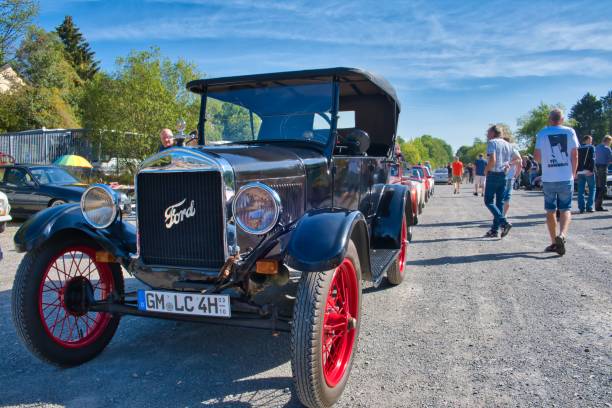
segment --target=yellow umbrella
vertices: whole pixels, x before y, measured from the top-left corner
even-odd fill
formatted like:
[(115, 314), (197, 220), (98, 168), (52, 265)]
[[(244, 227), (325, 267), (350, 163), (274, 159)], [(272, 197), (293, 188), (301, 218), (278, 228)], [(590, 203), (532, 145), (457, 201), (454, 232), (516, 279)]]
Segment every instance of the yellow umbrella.
[(93, 168), (92, 164), (88, 160), (81, 156), (77, 155), (63, 155), (58, 158), (54, 163), (55, 165), (64, 166), (76, 167), (85, 168)]

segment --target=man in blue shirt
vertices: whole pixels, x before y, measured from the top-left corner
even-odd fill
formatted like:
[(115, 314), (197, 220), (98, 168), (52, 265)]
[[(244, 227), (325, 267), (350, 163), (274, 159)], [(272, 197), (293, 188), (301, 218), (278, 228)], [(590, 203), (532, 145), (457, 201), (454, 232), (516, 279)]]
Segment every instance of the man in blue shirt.
[(483, 155), (479, 154), (478, 158), (475, 162), (475, 177), (474, 182), (475, 188), (474, 195), (478, 197), (479, 186), (483, 196), (484, 196), (485, 169), (487, 164), (487, 161), (483, 159)]
[(608, 165), (612, 163), (612, 150), (610, 146), (612, 142), (612, 136), (606, 135), (603, 139), (601, 144), (598, 145), (595, 149), (596, 184), (596, 188), (595, 211), (609, 211), (603, 207), (603, 199), (606, 189), (607, 169)]
[(585, 189), (585, 185), (588, 185), (589, 190), (588, 197), (586, 201), (586, 212), (593, 212), (593, 205), (595, 194), (595, 156), (595, 150), (592, 144), (592, 139), (591, 135), (585, 135), (582, 139), (582, 143), (578, 149), (578, 164), (577, 173), (578, 195), (578, 206), (581, 214), (585, 212), (585, 199), (584, 195)]

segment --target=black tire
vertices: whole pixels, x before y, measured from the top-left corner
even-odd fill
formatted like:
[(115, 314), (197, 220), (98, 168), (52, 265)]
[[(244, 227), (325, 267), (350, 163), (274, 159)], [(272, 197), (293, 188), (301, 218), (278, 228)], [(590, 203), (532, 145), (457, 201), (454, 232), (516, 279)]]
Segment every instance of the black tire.
[[(120, 321), (120, 315), (96, 314), (94, 321), (98, 321), (98, 317), (105, 323), (98, 326), (92, 325), (96, 331), (86, 343), (81, 346), (67, 347), (53, 338), (48, 328), (48, 324), (43, 321), (45, 313), (41, 307), (44, 280), (51, 267), (53, 260), (68, 253), (66, 249), (78, 247), (94, 251), (99, 249), (95, 243), (81, 239), (72, 239), (53, 240), (26, 254), (19, 265), (15, 278), (12, 293), (12, 317), (18, 335), (23, 343), (35, 356), (44, 361), (60, 366), (66, 367), (79, 365), (97, 356), (106, 346), (112, 338)], [(114, 296), (123, 296), (124, 284), (121, 268), (117, 263), (102, 264), (93, 262), (93, 265), (104, 269), (104, 276), (112, 275), (112, 288)], [(63, 311), (64, 315), (69, 315), (58, 294), (58, 300), (60, 304), (58, 314)], [(74, 318), (74, 327), (77, 331), (78, 337), (82, 335), (77, 318)], [(88, 325), (86, 335), (90, 335)], [(70, 325), (70, 317), (67, 324)], [(66, 286), (60, 287), (65, 290)], [(65, 282), (71, 280), (66, 278)]]
[(413, 236), (412, 225), (409, 225), (408, 228), (408, 241), (411, 242), (413, 238)]
[(332, 279), (336, 270), (306, 273), (302, 275), (298, 288), (297, 299), (295, 304), (291, 335), (292, 365), (292, 371), (295, 388), (299, 399), (306, 406), (311, 408), (330, 407), (339, 399), (347, 383), (357, 348), (361, 316), (361, 271), (358, 254), (354, 243), (350, 241), (345, 259), (349, 259), (354, 267), (356, 277), (357, 293), (357, 319), (353, 329), (355, 331), (351, 354), (342, 376), (335, 386), (330, 387), (325, 377), (323, 359), (323, 326), (325, 309)]
[(407, 242), (403, 242), (406, 240), (410, 240), (408, 233), (409, 229), (406, 222), (406, 218), (404, 215), (403, 222), (403, 228), (405, 228), (405, 236), (403, 231), (401, 238), (402, 242), (402, 248), (400, 248), (400, 252), (396, 258), (393, 262), (389, 267), (387, 271), (387, 280), (393, 285), (399, 285), (403, 281), (405, 273), (405, 264), (407, 249)]
[(0, 222), (0, 233), (4, 232), (6, 228), (7, 223), (6, 222), (2, 222), (1, 224)]

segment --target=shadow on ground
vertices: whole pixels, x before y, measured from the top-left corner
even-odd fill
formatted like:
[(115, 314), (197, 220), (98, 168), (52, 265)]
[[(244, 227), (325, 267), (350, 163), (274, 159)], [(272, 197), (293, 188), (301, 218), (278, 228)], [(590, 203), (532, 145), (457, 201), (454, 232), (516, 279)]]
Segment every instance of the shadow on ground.
[(494, 261), (517, 258), (525, 258), (537, 260), (545, 260), (559, 256), (555, 254), (553, 255), (541, 252), (514, 252), (512, 253), (495, 253), (459, 256), (447, 256), (429, 259), (425, 259), (414, 261), (408, 261), (407, 265), (421, 265), (430, 266), (454, 264), (466, 264), (479, 262)]

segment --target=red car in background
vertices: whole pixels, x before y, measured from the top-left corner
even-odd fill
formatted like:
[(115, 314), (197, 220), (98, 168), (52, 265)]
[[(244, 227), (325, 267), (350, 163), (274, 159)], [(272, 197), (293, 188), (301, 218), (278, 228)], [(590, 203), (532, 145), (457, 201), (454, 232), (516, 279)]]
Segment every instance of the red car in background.
[(416, 185), (410, 182), (409, 178), (404, 176), (407, 171), (401, 161), (398, 163), (394, 163), (390, 165), (389, 177), (388, 184), (401, 184), (409, 187), (411, 200), (412, 216), (408, 228), (408, 240), (412, 241), (412, 226), (418, 224), (419, 204), (419, 199)]
[(411, 169), (417, 169), (420, 175), (423, 180), (425, 189), (425, 202), (433, 195), (435, 183), (433, 175), (428, 167), (423, 165), (413, 165)]

